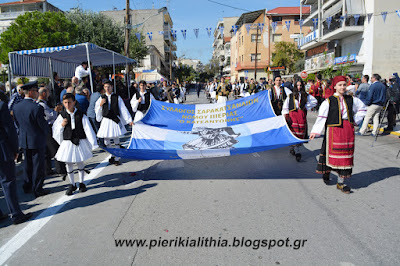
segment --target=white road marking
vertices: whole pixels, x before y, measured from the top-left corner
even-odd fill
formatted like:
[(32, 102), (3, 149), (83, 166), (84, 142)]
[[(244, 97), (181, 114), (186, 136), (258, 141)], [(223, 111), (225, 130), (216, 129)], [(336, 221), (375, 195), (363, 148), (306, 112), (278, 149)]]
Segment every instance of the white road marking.
[(253, 153), (253, 156), (257, 158), (258, 157), (259, 157), (261, 156), (257, 153)]
[[(19, 249), (26, 243), (63, 207), (73, 199), (76, 194), (70, 196), (64, 195), (57, 200), (35, 218), (35, 220), (28, 222), (26, 226), (22, 229), (12, 238), (5, 244), (0, 248), (0, 265), (2, 265)], [(108, 161), (111, 156), (109, 156), (94, 168), (89, 175), (85, 176), (85, 183), (88, 184), (108, 165)]]

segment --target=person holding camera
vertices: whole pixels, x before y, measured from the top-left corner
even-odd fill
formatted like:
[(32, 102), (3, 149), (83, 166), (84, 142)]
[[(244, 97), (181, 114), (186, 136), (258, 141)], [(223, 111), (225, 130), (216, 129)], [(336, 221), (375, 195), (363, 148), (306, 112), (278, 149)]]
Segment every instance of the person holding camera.
[(387, 89), (387, 98), (389, 102), (388, 109), (388, 114), (387, 118), (388, 122), (388, 126), (383, 130), (385, 131), (392, 131), (394, 127), (396, 124), (396, 115), (399, 111), (399, 104), (400, 96), (399, 85), (397, 82), (396, 77), (392, 75), (392, 76), (389, 77), (389, 81)]

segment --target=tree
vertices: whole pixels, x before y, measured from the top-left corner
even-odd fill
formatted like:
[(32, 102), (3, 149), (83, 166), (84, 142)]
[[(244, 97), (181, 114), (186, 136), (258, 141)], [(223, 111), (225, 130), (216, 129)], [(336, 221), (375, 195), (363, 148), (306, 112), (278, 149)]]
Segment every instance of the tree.
[(205, 65), (205, 71), (209, 76), (213, 77), (219, 74), (220, 70), (219, 64), (219, 60), (217, 59), (211, 59), (209, 63)]
[(8, 63), (8, 53), (14, 51), (33, 49), (45, 47), (52, 47), (73, 44), (77, 34), (77, 25), (67, 19), (63, 13), (59, 12), (28, 12), (17, 17), (14, 23), (12, 23), (10, 27), (0, 35), (0, 61), (4, 63)]
[(130, 37), (129, 50), (129, 57), (138, 61), (139, 62), (145, 58), (149, 53), (149, 49), (146, 45), (145, 38), (144, 34), (140, 33), (140, 41), (136, 36), (136, 32), (132, 32)]
[(304, 53), (298, 49), (294, 43), (286, 42), (278, 42), (275, 46), (275, 51), (272, 55), (272, 60), (275, 66), (284, 66), (287, 68), (287, 72), (290, 73), (295, 71), (295, 67), (294, 66), (297, 61), (303, 58), (304, 58)]
[(195, 80), (197, 76), (197, 74), (193, 67), (185, 64), (184, 65), (180, 63), (178, 68), (176, 70), (176, 77), (177, 77), (179, 81), (185, 81), (190, 82)]
[(79, 10), (67, 13), (67, 18), (78, 27), (76, 39), (73, 41), (76, 43), (83, 43), (88, 42), (93, 43), (99, 46), (119, 53), (123, 52), (124, 48), (124, 28), (116, 23), (110, 18), (100, 13), (96, 13), (89, 11), (84, 11)]

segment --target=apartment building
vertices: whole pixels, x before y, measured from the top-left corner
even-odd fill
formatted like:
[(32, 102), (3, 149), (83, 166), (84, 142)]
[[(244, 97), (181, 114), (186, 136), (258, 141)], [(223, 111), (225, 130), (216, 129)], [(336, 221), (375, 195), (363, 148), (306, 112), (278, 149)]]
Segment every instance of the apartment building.
[(306, 52), (306, 57), (305, 70), (311, 73), (320, 71), (330, 66), (338, 68), (340, 64), (351, 62), (350, 74), (360, 73), (370, 75), (374, 73), (378, 73), (383, 77), (387, 77), (394, 72), (398, 72), (400, 68), (400, 47), (398, 44), (400, 40), (400, 19), (396, 13), (400, 6), (400, 2), (396, 0), (387, 0), (383, 1), (373, 0), (301, 0), (300, 5), (311, 5), (311, 13), (309, 17), (304, 20), (304, 24), (312, 27), (312, 32), (303, 38), (299, 40), (299, 47)]
[[(298, 39), (302, 37), (303, 32), (308, 32), (312, 28), (305, 26), (300, 31), (300, 15), (308, 16), (310, 7), (279, 7), (269, 11), (261, 10), (250, 12), (242, 14), (235, 24), (237, 27), (237, 31), (231, 39), (231, 80), (242, 80), (254, 78), (268, 78), (267, 70), (275, 64), (272, 61), (272, 55), (275, 50), (275, 44), (282, 41), (298, 44)], [(284, 66), (276, 66), (279, 67), (286, 67)]]
[[(150, 47), (149, 52), (150, 54), (143, 60), (139, 63), (139, 67), (135, 69), (135, 72), (141, 72), (144, 70), (157, 70), (162, 75), (166, 77), (170, 77), (172, 70), (173, 62), (176, 58), (176, 52), (177, 48), (175, 43), (176, 37), (172, 34), (173, 26), (173, 22), (167, 8), (164, 7), (160, 9), (152, 9), (130, 10), (131, 24), (138, 31), (143, 33), (146, 41), (146, 45)], [(125, 26), (125, 10), (113, 10), (111, 11), (102, 11), (101, 13), (111, 18), (118, 23)], [(147, 32), (152, 32), (152, 40), (148, 37)]]
[(4, 32), (19, 15), (22, 15), (27, 12), (31, 12), (35, 11), (44, 12), (48, 11), (57, 12), (63, 12), (53, 5), (47, 2), (47, 0), (21, 0), (17, 1), (3, 3), (0, 4), (0, 33)]

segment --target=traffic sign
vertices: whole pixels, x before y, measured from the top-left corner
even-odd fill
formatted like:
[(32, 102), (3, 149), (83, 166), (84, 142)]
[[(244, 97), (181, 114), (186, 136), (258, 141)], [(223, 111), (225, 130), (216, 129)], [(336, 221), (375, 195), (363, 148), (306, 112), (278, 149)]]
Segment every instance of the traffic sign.
[(307, 72), (305, 71), (303, 71), (303, 73), (302, 71), (300, 75), (302, 79), (306, 79), (308, 76)]

